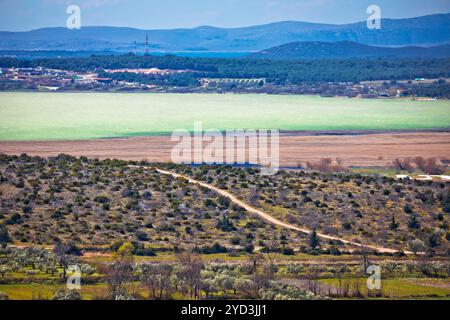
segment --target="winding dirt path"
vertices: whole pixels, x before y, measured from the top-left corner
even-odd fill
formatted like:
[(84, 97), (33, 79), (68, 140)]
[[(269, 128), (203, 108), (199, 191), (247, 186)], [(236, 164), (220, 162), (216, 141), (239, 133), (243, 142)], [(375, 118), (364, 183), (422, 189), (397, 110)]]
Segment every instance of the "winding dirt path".
[[(158, 173), (175, 177), (187, 180), (190, 183), (198, 185), (213, 191), (227, 198), (236, 204), (242, 207), (249, 212), (257, 215), (263, 219), (271, 223), (281, 227), (297, 231), (303, 233), (308, 234), (312, 233), (310, 229), (302, 228), (283, 222), (266, 213), (251, 206), (240, 200), (236, 197), (230, 193), (224, 190), (218, 188), (209, 184), (193, 179), (187, 176), (182, 175), (168, 171), (154, 168)], [(394, 253), (399, 251), (399, 250), (371, 245), (363, 245), (363, 244), (347, 240), (341, 238), (320, 233), (316, 234), (323, 239), (339, 241), (345, 244), (351, 245), (356, 247), (363, 248), (363, 247), (377, 251), (381, 253)], [(411, 254), (413, 252), (405, 251), (406, 254)]]

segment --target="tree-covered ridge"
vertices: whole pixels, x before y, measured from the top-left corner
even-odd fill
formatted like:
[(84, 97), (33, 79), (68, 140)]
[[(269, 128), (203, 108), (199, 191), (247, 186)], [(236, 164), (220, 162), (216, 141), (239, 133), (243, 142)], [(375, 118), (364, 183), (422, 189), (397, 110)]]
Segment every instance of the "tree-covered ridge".
[(371, 46), (349, 41), (343, 41), (341, 42), (299, 42), (289, 43), (262, 51), (251, 55), (250, 58), (261, 59), (283, 60), (304, 59), (333, 59), (378, 58), (387, 58), (396, 59), (407, 58), (411, 59), (416, 58), (450, 58), (450, 45), (445, 45), (430, 47), (387, 47)]
[[(80, 71), (101, 71), (107, 69), (136, 68), (153, 68), (192, 71), (187, 73), (173, 74), (162, 78), (177, 81), (183, 78), (193, 79), (208, 78), (266, 78), (268, 83), (280, 85), (285, 84), (297, 84), (307, 82), (313, 83), (324, 82), (355, 82), (367, 80), (390, 80), (424, 78), (435, 78), (450, 77), (450, 59), (363, 59), (341, 60), (302, 60), (284, 61), (241, 59), (191, 58), (171, 56), (138, 56), (129, 54), (122, 56), (93, 56), (85, 58), (63, 58), (27, 60), (19, 60), (12, 58), (0, 58), (0, 67), (43, 67), (56, 69)], [(151, 82), (153, 78), (162, 76), (123, 73), (108, 74), (108, 75), (119, 80)]]

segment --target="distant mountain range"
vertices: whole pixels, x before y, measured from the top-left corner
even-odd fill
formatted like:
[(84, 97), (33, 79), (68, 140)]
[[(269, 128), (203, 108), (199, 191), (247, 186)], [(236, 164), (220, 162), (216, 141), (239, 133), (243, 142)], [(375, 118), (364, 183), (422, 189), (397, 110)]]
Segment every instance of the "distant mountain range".
[(288, 21), (241, 28), (221, 28), (206, 26), (190, 29), (156, 30), (142, 30), (130, 28), (114, 27), (84, 27), (79, 30), (69, 30), (65, 28), (47, 28), (24, 32), (0, 32), (0, 50), (72, 50), (95, 51), (142, 52), (145, 47), (145, 39), (148, 34), (151, 51), (223, 51), (227, 52), (250, 51), (259, 51), (288, 43), (317, 41), (324, 42), (331, 42), (350, 41), (369, 45), (388, 46), (405, 46), (417, 45), (426, 46), (450, 43), (450, 14), (439, 14), (415, 18), (401, 19), (382, 19), (382, 30), (371, 30), (367, 28), (366, 22), (338, 25)]
[(247, 56), (248, 58), (279, 60), (308, 59), (336, 59), (359, 58), (450, 58), (450, 44), (431, 47), (419, 47), (415, 46), (401, 47), (386, 47), (372, 46), (351, 42), (345, 41), (343, 42), (298, 42), (286, 44), (269, 49)]
[[(0, 50), (0, 57), (11, 57), (24, 60), (48, 58), (71, 58), (88, 57), (94, 55), (98, 56), (109, 55), (122, 55), (127, 53), (116, 51), (83, 51), (61, 50)], [(152, 51), (151, 56), (165, 56), (169, 54), (181, 57), (200, 58), (232, 58), (245, 57), (255, 52), (230, 52), (208, 51)]]

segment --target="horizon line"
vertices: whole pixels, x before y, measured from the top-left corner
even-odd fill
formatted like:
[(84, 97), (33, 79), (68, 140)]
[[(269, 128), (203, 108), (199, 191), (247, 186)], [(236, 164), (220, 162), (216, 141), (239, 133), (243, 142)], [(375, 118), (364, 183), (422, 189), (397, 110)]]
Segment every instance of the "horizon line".
[[(298, 20), (279, 20), (270, 22), (251, 25), (238, 26), (232, 27), (224, 27), (209, 25), (199, 25), (195, 27), (185, 27), (163, 28), (157, 28), (149, 29), (134, 27), (126, 26), (104, 25), (92, 25), (82, 26), (81, 29), (86, 28), (107, 28), (130, 29), (142, 31), (162, 31), (185, 30), (193, 30), (203, 28), (226, 29), (242, 29), (267, 25), (281, 23), (302, 23), (314, 25), (341, 26), (357, 24), (366, 22), (363, 20), (358, 21), (354, 22), (344, 23), (339, 24), (322, 22), (314, 22)], [(13, 30), (0, 30), (0, 32), (19, 33), (23, 33), (47, 29), (68, 29), (64, 26), (49, 26), (47, 27), (43, 27), (32, 29), (11, 31)], [(392, 20), (405, 20), (421, 18), (433, 16), (444, 15), (450, 15), (450, 12), (446, 12), (444, 13), (439, 13), (431, 14), (420, 16), (416, 16), (400, 18), (382, 18), (381, 21)]]

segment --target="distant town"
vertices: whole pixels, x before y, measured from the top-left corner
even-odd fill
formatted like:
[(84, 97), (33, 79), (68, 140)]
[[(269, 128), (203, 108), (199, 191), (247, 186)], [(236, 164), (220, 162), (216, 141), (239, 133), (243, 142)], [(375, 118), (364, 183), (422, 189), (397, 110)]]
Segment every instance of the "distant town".
[(266, 78), (198, 78), (196, 85), (182, 86), (159, 85), (123, 80), (117, 80), (117, 76), (129, 74), (148, 76), (163, 77), (185, 73), (195, 73), (195, 70), (179, 70), (152, 68), (131, 68), (109, 69), (98, 71), (79, 71), (52, 69), (43, 67), (16, 68), (0, 68), (0, 90), (65, 91), (137, 91), (160, 92), (220, 92), (286, 94), (302, 94), (328, 96), (340, 96), (356, 98), (404, 98), (409, 97), (428, 100), (443, 97), (438, 95), (429, 94), (422, 88), (428, 88), (437, 85), (448, 85), (450, 79), (446, 78), (432, 79), (418, 78), (403, 80), (385, 81), (379, 80), (373, 81), (310, 83), (285, 85), (276, 85), (268, 82)]

